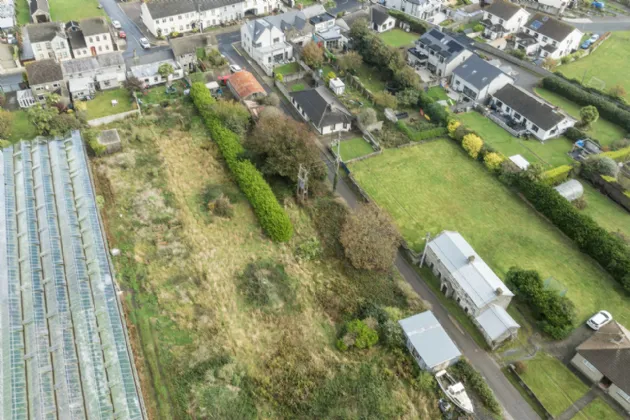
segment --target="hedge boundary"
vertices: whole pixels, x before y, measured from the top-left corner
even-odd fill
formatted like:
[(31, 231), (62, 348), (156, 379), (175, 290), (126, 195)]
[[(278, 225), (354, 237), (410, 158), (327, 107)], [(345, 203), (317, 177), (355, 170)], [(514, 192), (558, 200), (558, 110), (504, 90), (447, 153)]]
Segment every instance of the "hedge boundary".
[(432, 127), (428, 129), (420, 131), (415, 132), (408, 127), (404, 121), (400, 120), (396, 124), (397, 129), (407, 136), (411, 141), (416, 142), (420, 141), (434, 138), (441, 137), (447, 134), (447, 130), (446, 127)]
[(258, 170), (250, 161), (241, 159), (240, 156), (244, 154), (245, 150), (241, 144), (238, 135), (225, 127), (210, 108), (215, 102), (209, 91), (203, 83), (198, 82), (191, 85), (190, 97), (201, 116), (212, 138), (218, 145), (223, 157), (241, 189), (251, 204), (262, 228), (272, 240), (279, 242), (285, 242), (291, 239), (293, 232), (293, 226), (287, 214), (278, 202), (271, 188)]

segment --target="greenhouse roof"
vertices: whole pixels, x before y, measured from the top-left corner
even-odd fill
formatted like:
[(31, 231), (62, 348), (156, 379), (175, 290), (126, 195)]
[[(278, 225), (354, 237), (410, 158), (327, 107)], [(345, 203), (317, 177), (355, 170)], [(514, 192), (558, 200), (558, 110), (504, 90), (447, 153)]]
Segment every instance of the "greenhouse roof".
[(86, 156), (80, 134), (76, 130), (69, 139), (23, 142), (0, 150), (0, 360), (0, 418), (11, 419), (86, 419), (145, 419), (145, 415), (134, 365), (100, 222)]

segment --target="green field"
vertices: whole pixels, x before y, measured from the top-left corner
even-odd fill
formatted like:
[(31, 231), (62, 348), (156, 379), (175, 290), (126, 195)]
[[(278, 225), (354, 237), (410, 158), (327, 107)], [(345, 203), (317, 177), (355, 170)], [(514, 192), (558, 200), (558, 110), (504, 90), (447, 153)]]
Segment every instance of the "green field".
[(576, 415), (573, 419), (576, 420), (621, 420), (624, 418), (621, 416), (604, 401), (600, 398), (597, 398), (589, 404)]
[(536, 395), (543, 405), (552, 415), (557, 416), (563, 412), (588, 391), (588, 387), (581, 382), (570, 370), (559, 361), (552, 356), (541, 351), (539, 351), (533, 359), (524, 362), (526, 369), (524, 373), (520, 375), (523, 380), (527, 385)]
[(342, 160), (345, 161), (363, 156), (374, 152), (374, 151), (371, 145), (361, 137), (357, 137), (349, 140), (345, 140), (340, 142), (340, 152)]
[(385, 88), (385, 82), (382, 78), (382, 75), (380, 71), (363, 63), (361, 67), (357, 70), (356, 75), (364, 86), (373, 93), (377, 93), (383, 91)]
[(99, 4), (98, 0), (82, 0), (80, 5), (74, 0), (49, 0), (50, 11), (52, 20), (66, 22), (72, 20), (76, 20), (76, 21), (87, 18), (101, 16), (106, 16), (104, 9), (97, 9)]
[(584, 188), (584, 197), (587, 203), (587, 207), (582, 212), (590, 216), (602, 227), (612, 232), (619, 231), (630, 239), (630, 214), (626, 210), (609, 198), (601, 193), (588, 182), (584, 180), (579, 180)]
[(428, 89), (427, 94), (432, 98), (437, 101), (442, 100), (448, 100), (449, 98), (447, 95), (446, 91), (440, 86), (435, 86)]
[[(87, 115), (88, 119), (93, 119), (115, 114), (126, 112), (134, 109), (134, 102), (128, 91), (123, 88), (116, 89), (98, 92), (93, 99), (87, 102)], [(112, 106), (111, 100), (117, 100), (119, 105)]]
[[(609, 145), (615, 141), (624, 138), (625, 132), (622, 128), (600, 117), (598, 121), (592, 124), (592, 128), (585, 132), (602, 143), (602, 145)], [(537, 94), (552, 104), (559, 107), (573, 117), (579, 120), (579, 112), (581, 108), (579, 105), (561, 96), (549, 91), (538, 88), (535, 89)]]
[(293, 92), (302, 91), (305, 89), (305, 85), (302, 83), (297, 83), (291, 86), (291, 91)]
[(30, 13), (29, 6), (26, 0), (15, 0), (15, 11), (17, 23), (20, 25), (23, 25), (31, 23), (31, 18)]
[(549, 168), (557, 167), (561, 165), (574, 163), (567, 153), (571, 150), (571, 141), (564, 137), (551, 139), (544, 143), (542, 143), (534, 139), (529, 140), (519, 139), (513, 136), (489, 119), (484, 117), (480, 113), (474, 112), (463, 113), (457, 116), (460, 121), (469, 128), (478, 133), (486, 143), (490, 145), (506, 157), (508, 157), (519, 154), (531, 163), (539, 162)]
[(28, 119), (28, 115), (26, 111), (22, 110), (13, 112), (14, 118), (12, 128), (11, 135), (8, 140), (14, 143), (19, 141), (23, 139), (26, 140), (30, 140), (34, 138), (37, 134), (35, 127)]
[(293, 63), (288, 63), (278, 67), (274, 68), (274, 73), (279, 74), (286, 75), (296, 73), (300, 70), (300, 65), (296, 62), (291, 62)]
[(409, 31), (409, 33), (397, 28), (381, 33), (377, 36), (382, 39), (386, 44), (396, 48), (411, 45), (413, 44), (415, 40), (419, 38), (418, 34)]
[(627, 76), (627, 72), (619, 70), (626, 69), (630, 66), (630, 53), (628, 53), (628, 46), (630, 43), (630, 32), (613, 32), (611, 36), (593, 53), (588, 56), (568, 64), (559, 67), (559, 71), (566, 76), (571, 78), (575, 78), (587, 85), (598, 86), (589, 83), (593, 77), (603, 80), (606, 84), (605, 91), (620, 83), (625, 89), (627, 93), (625, 98), (630, 100), (630, 80)]
[(567, 296), (573, 300), (578, 312), (579, 323), (603, 307), (610, 308), (621, 323), (630, 324), (630, 300), (604, 270), (576, 248), (574, 244), (489, 173), (480, 163), (470, 159), (456, 143), (450, 140), (440, 140), (406, 149), (387, 149), (380, 155), (349, 165), (356, 179), (372, 198), (392, 215), (400, 231), (412, 248), (418, 251), (423, 249), (426, 232), (436, 235), (446, 229), (460, 232), (501, 278), (513, 266), (538, 270), (543, 278), (553, 277), (568, 289)]

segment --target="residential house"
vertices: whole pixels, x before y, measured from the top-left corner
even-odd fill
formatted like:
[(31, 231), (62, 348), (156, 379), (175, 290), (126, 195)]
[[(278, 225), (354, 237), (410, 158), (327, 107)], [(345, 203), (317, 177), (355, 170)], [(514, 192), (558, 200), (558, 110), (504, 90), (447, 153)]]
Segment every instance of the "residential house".
[(579, 48), (580, 43), (583, 33), (569, 24), (541, 13), (536, 13), (530, 19), (521, 29), (516, 35), (516, 47), (523, 50), (529, 55), (537, 55), (543, 58), (548, 57), (555, 59), (559, 59), (575, 51)]
[(114, 51), (114, 40), (112, 32), (108, 23), (104, 17), (96, 17), (81, 20), (79, 23), (82, 33), (85, 39), (86, 47), (93, 56), (100, 54), (110, 53)]
[(0, 2), (0, 29), (6, 31), (10, 30), (15, 27), (16, 22), (14, 0), (4, 0)]
[(82, 77), (69, 80), (68, 85), (68, 89), (70, 94), (73, 101), (85, 99), (90, 97), (94, 95), (96, 91), (95, 86), (94, 79), (87, 77)]
[(489, 345), (494, 348), (506, 340), (516, 336), (519, 326), (507, 312), (507, 308), (514, 295), (459, 233), (451, 231), (444, 231), (426, 245), (423, 259), (440, 281), (440, 291), (448, 297), (452, 297), (467, 315), (472, 317), (474, 323), (481, 331)]
[(98, 89), (105, 90), (119, 87), (126, 79), (126, 68), (124, 59), (120, 52), (112, 52), (114, 53), (103, 54), (93, 57), (88, 57), (70, 60), (66, 61), (62, 63), (62, 68), (65, 80), (69, 81), (84, 78), (90, 78)]
[(191, 70), (193, 65), (197, 63), (197, 54), (200, 49), (207, 53), (217, 47), (213, 42), (211, 36), (207, 34), (199, 34), (178, 38), (173, 38), (168, 41), (173, 51), (176, 61), (182, 66)]
[[(158, 50), (142, 56), (127, 58), (125, 62), (128, 77), (136, 77), (144, 82), (146, 87), (169, 82), (183, 78), (184, 74), (183, 69), (175, 59), (172, 48), (164, 50)], [(169, 64), (175, 72), (164, 79), (158, 71), (162, 64)]]
[(576, 354), (571, 361), (571, 364), (592, 382), (599, 385), (613, 399), (620, 404), (626, 412), (630, 415), (630, 377), (629, 373), (630, 361), (630, 331), (616, 321), (613, 321), (602, 327), (576, 348)]
[(450, 88), (461, 93), (466, 97), (475, 102), (481, 103), (485, 103), (489, 97), (507, 84), (513, 83), (514, 79), (506, 74), (499, 68), (494, 66), (481, 58), (477, 55), (473, 54), (463, 63), (453, 70)]
[(51, 94), (58, 94), (64, 100), (69, 98), (64, 79), (61, 65), (53, 59), (46, 59), (33, 62), (26, 65), (26, 71), (30, 88), (35, 99), (41, 103), (45, 103), (46, 97)]
[(334, 16), (328, 13), (321, 13), (321, 14), (314, 16), (309, 19), (309, 22), (313, 29), (313, 40), (326, 48), (330, 50), (341, 50), (346, 46), (348, 39), (346, 36), (345, 25), (338, 25)]
[(396, 23), (396, 19), (390, 15), (387, 10), (381, 7), (377, 6), (373, 6), (370, 10), (370, 25), (373, 30), (379, 33), (385, 32), (394, 28)]
[(291, 102), (306, 122), (310, 122), (321, 135), (350, 130), (352, 117), (349, 111), (333, 97), (332, 93), (323, 85), (317, 88), (294, 92), (290, 93)]
[(537, 10), (546, 13), (554, 15), (560, 15), (564, 12), (566, 8), (573, 1), (569, 0), (518, 0), (518, 4), (519, 3), (528, 8)]
[(425, 312), (400, 320), (399, 324), (402, 328), (405, 338), (406, 345), (421, 369), (434, 373), (447, 368), (455, 364), (461, 357), (460, 351), (431, 311), (425, 311)]
[(481, 21), (485, 28), (483, 33), (483, 37), (493, 40), (498, 38), (502, 38), (510, 34), (516, 33), (527, 21), (530, 14), (519, 6), (506, 0), (495, 0), (490, 6), (485, 9), (484, 13), (484, 17)]
[(543, 142), (551, 138), (562, 135), (567, 129), (575, 125), (576, 120), (561, 112), (557, 108), (550, 105), (526, 91), (513, 85), (509, 84), (492, 94), (490, 106), (495, 111), (489, 115), (496, 122), (506, 124), (510, 132), (515, 135), (530, 134)]
[(242, 70), (230, 76), (227, 82), (228, 87), (235, 97), (242, 101), (255, 100), (260, 98), (266, 96), (266, 91), (253, 75), (253, 74), (246, 70)]
[(68, 60), (72, 58), (68, 41), (67, 36), (63, 29), (63, 24), (59, 22), (45, 22), (47, 23), (32, 24), (26, 25), (25, 29), (33, 54), (34, 60), (43, 60), (52, 59), (59, 61)]
[(432, 29), (423, 35), (416, 41), (416, 46), (408, 50), (408, 61), (412, 66), (425, 67), (434, 74), (440, 77), (447, 77), (451, 75), (453, 70), (471, 56), (472, 52), (467, 49), (461, 44), (450, 36), (436, 29)]
[(50, 22), (51, 19), (49, 7), (48, 0), (29, 0), (29, 9), (32, 23), (39, 23)]
[(73, 57), (76, 59), (92, 56), (91, 52), (87, 45), (85, 37), (81, 30), (74, 31), (67, 31), (68, 40), (72, 50)]
[(309, 22), (312, 26), (315, 32), (325, 31), (331, 28), (335, 25), (335, 16), (327, 12), (326, 12), (315, 15), (309, 18)]
[(401, 11), (415, 18), (431, 22), (433, 17), (442, 10), (444, 3), (440, 0), (384, 0), (380, 3), (385, 7)]

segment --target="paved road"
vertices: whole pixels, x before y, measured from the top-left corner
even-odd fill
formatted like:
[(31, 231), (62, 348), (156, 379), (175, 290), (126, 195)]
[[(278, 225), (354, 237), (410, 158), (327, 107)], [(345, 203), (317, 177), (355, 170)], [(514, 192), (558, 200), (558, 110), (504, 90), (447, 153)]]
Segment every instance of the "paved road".
[(567, 22), (584, 32), (593, 32), (601, 34), (610, 31), (630, 31), (630, 18), (625, 16), (624, 17), (614, 18), (602, 18), (580, 19), (564, 19)]
[(360, 8), (363, 5), (357, 0), (336, 0), (336, 7), (328, 9), (327, 10), (330, 14), (336, 15), (340, 12), (344, 11), (349, 13), (350, 12)]

